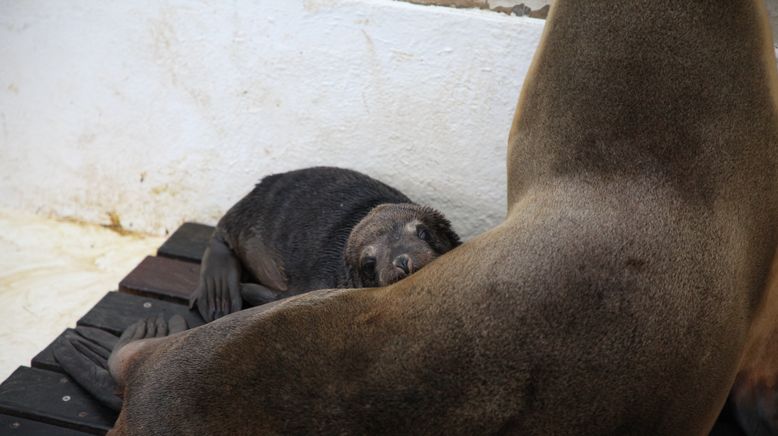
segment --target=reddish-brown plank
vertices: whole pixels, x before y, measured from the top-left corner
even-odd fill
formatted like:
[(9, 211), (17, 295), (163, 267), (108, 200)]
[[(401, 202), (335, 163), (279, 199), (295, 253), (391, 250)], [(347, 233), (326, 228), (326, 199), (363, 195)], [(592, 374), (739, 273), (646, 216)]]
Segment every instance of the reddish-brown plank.
[(214, 230), (214, 227), (202, 224), (187, 222), (180, 226), (165, 242), (157, 251), (157, 256), (167, 257), (191, 262), (200, 263), (209, 240)]
[(198, 283), (199, 275), (199, 264), (162, 257), (148, 256), (129, 274), (119, 283), (119, 290), (122, 292), (184, 304), (187, 304)]

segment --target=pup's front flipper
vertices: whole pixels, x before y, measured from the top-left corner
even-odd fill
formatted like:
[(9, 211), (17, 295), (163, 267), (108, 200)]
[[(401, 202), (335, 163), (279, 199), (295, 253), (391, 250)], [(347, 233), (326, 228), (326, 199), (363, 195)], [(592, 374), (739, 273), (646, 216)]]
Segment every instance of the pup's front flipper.
[(259, 284), (249, 283), (241, 283), (241, 294), (243, 299), (251, 306), (256, 306), (272, 302), (290, 295), (288, 292), (276, 291)]
[(117, 385), (108, 371), (106, 358), (109, 352), (99, 344), (75, 335), (67, 335), (55, 343), (53, 352), (56, 360), (73, 380), (91, 394), (102, 404), (117, 411), (121, 408), (122, 400), (116, 395)]
[(196, 304), (199, 312), (205, 321), (209, 322), (221, 317), (240, 310), (242, 306), (240, 290), (241, 265), (239, 260), (218, 233), (212, 237), (206, 250), (202, 261), (199, 285), (194, 293), (190, 304), (190, 308)]

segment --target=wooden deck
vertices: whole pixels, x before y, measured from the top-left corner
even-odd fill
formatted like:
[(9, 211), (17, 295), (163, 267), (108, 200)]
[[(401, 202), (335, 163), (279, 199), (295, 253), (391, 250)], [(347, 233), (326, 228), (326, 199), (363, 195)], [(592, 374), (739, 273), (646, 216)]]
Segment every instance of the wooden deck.
[[(175, 314), (182, 315), (191, 327), (203, 324), (202, 317), (187, 308), (188, 299), (197, 284), (200, 262), (213, 227), (194, 223), (185, 223), (159, 249), (156, 256), (148, 256), (118, 284), (118, 291), (108, 292), (94, 307), (78, 320), (76, 324), (100, 328), (118, 335), (127, 327), (139, 319), (164, 314), (166, 319)], [(92, 434), (105, 434), (115, 422), (116, 414), (98, 403), (64, 374), (52, 354), (52, 344), (32, 358), (30, 367), (20, 367), (0, 385), (0, 435), (65, 436)], [(711, 436), (743, 436), (729, 413), (724, 411)], [(63, 326), (64, 334), (69, 330)]]
[[(118, 284), (118, 291), (110, 291), (90, 310), (79, 319), (75, 324), (100, 328), (118, 335), (127, 327), (139, 319), (164, 314), (166, 319), (175, 314), (181, 314), (191, 326), (203, 325), (202, 317), (187, 308), (189, 296), (197, 284), (200, 261), (213, 227), (187, 222), (170, 236), (154, 256), (147, 257)], [(64, 435), (105, 434), (115, 422), (116, 414), (98, 403), (64, 374), (62, 369), (53, 357), (52, 344), (32, 358), (30, 367), (20, 367), (0, 385), (0, 435)], [(63, 334), (69, 330), (63, 326)]]

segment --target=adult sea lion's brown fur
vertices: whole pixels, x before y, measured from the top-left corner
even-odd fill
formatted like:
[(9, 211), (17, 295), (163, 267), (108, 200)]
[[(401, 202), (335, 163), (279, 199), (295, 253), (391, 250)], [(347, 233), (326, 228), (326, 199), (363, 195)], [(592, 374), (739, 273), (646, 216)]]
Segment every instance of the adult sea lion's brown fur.
[(416, 274), (389, 287), (364, 290), (326, 290), (243, 311), (202, 327), (137, 347), (124, 366), (126, 401), (113, 434), (385, 433), (468, 434), (705, 434), (710, 428), (736, 376), (751, 328), (765, 304), (765, 287), (776, 246), (776, 153), (778, 126), (776, 67), (762, 0), (690, 2), (639, 0), (629, 2), (556, 0), (523, 90), (511, 135), (508, 162), (509, 213), (502, 224), (445, 255)]

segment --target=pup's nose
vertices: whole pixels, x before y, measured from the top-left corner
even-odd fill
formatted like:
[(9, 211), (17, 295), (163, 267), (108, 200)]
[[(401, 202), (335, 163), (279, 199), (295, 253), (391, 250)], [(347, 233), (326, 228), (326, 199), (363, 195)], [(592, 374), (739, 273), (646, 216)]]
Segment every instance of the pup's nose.
[(393, 264), (394, 266), (403, 270), (407, 274), (411, 274), (413, 265), (412, 261), (406, 253), (402, 255), (398, 256), (394, 259)]

